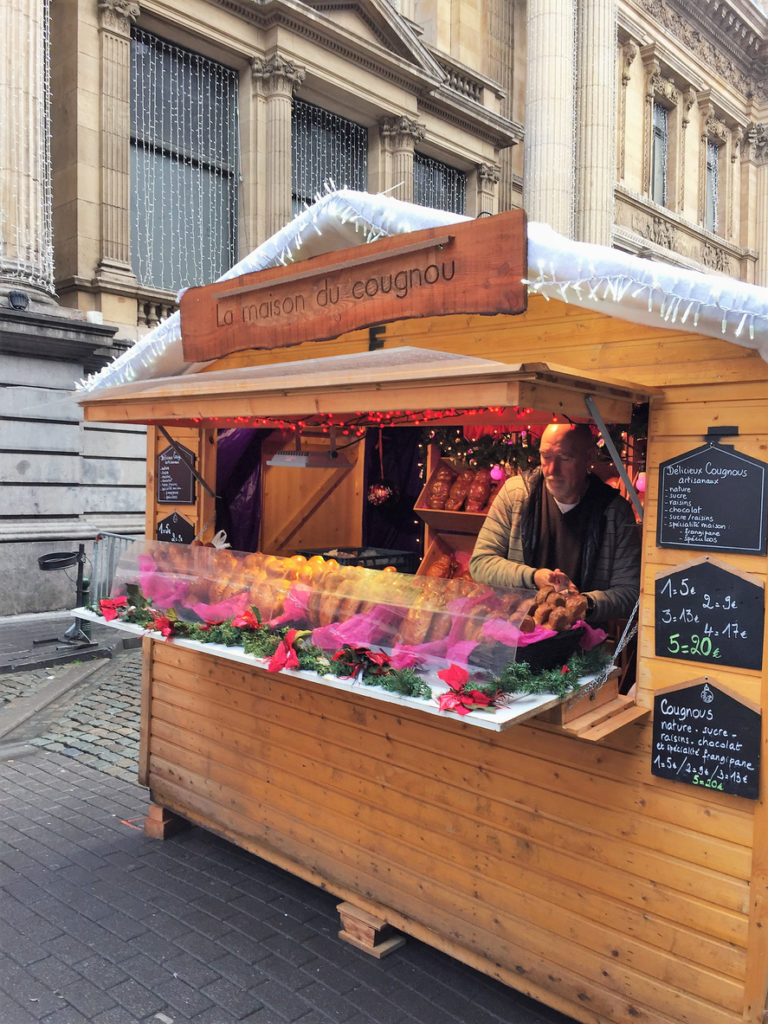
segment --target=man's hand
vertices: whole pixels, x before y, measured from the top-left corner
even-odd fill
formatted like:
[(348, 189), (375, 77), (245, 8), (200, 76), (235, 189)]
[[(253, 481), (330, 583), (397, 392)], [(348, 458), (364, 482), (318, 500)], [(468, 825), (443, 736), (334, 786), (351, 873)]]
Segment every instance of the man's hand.
[(559, 592), (578, 593), (578, 590), (568, 576), (560, 570), (539, 569), (534, 572), (534, 582), (538, 590), (545, 587), (552, 586)]

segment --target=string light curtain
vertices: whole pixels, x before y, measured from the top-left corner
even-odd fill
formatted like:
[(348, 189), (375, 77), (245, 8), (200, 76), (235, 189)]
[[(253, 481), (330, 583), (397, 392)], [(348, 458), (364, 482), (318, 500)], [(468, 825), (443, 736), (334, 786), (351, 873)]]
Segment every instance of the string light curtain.
[(368, 132), (366, 127), (304, 101), (294, 99), (292, 107), (292, 212), (295, 216), (318, 199), (328, 182), (334, 187), (365, 190), (367, 183)]
[(466, 173), (433, 158), (417, 152), (414, 155), (414, 202), (420, 205), (461, 214), (465, 214), (466, 194)]
[(653, 107), (652, 171), (651, 192), (651, 198), (660, 205), (667, 205), (667, 176), (668, 132), (668, 111), (659, 102), (654, 102)]
[(718, 228), (718, 205), (719, 173), (719, 153), (720, 147), (713, 141), (708, 138), (706, 157), (706, 186), (705, 209), (705, 226), (709, 231), (717, 233)]
[(235, 71), (135, 27), (132, 34), (131, 138), (131, 265), (141, 286), (171, 291), (216, 280), (237, 260), (238, 145), (238, 77)]

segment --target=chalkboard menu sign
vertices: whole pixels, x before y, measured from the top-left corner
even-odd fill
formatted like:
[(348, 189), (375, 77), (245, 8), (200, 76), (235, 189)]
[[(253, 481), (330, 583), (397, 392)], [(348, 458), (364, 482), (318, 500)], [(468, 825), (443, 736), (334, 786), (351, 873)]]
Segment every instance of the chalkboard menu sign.
[(709, 549), (766, 555), (766, 463), (736, 451), (730, 446), (710, 443), (662, 463), (660, 467), (657, 544), (662, 547)]
[(194, 525), (176, 512), (173, 513), (158, 523), (156, 531), (156, 540), (184, 544), (190, 544), (196, 535)]
[(738, 699), (721, 688), (708, 676), (686, 684), (657, 693), (655, 699), (651, 774), (696, 786), (753, 799), (758, 799), (761, 731), (760, 709)]
[(166, 448), (158, 454), (156, 475), (157, 483), (157, 502), (167, 504), (195, 504), (195, 478), (193, 472), (195, 456), (189, 449), (178, 443)]
[(762, 668), (764, 620), (764, 586), (758, 578), (728, 568), (707, 556), (655, 577), (655, 652), (657, 656), (732, 666), (758, 670)]

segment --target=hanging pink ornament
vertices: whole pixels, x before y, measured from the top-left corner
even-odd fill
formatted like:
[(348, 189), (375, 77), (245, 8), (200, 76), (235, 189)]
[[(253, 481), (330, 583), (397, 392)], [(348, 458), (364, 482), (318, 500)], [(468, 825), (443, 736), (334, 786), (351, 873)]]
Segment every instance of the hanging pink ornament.
[(500, 465), (494, 465), (490, 471), (490, 475), (492, 480), (497, 482), (502, 481), (505, 477), (505, 473)]

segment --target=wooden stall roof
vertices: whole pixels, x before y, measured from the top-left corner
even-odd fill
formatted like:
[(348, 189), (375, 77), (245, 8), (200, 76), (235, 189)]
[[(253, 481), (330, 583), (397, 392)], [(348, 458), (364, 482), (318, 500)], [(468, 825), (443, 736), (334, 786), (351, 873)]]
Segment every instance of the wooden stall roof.
[(632, 405), (649, 399), (650, 388), (597, 377), (570, 368), (538, 362), (512, 364), (407, 346), (398, 348), (262, 366), (222, 370), (125, 384), (92, 393), (81, 400), (86, 420), (208, 427), (237, 424), (250, 427), (277, 422), (327, 423), (329, 417), (343, 417), (363, 425), (399, 422), (398, 413), (411, 425), (430, 418), (430, 413), (439, 412), (442, 422), (461, 421), (474, 414), (482, 416), (482, 422), (509, 422), (519, 415), (529, 422), (556, 416), (589, 420), (584, 396), (591, 395), (606, 422), (625, 423), (631, 420)]

